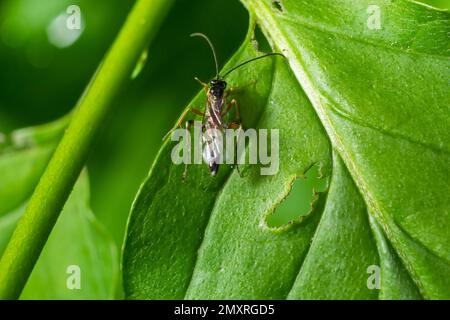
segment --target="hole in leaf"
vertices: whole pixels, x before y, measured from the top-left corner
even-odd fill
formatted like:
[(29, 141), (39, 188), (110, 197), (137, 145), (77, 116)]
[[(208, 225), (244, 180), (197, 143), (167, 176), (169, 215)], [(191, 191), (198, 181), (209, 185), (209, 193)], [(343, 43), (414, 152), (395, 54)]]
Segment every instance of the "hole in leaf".
[(276, 0), (272, 1), (273, 8), (274, 8), (280, 12), (283, 13), (284, 11), (283, 4), (282, 6), (281, 0)]
[(263, 33), (258, 24), (255, 28), (252, 40), (253, 44), (256, 49), (257, 50), (261, 52), (268, 53), (272, 52), (272, 50), (271, 46), (269, 42)]
[(321, 192), (325, 192), (328, 187), (328, 179), (320, 177), (320, 170), (318, 165), (313, 165), (306, 173), (304, 177), (299, 177), (294, 183), (290, 192), (284, 200), (279, 204), (271, 215), (267, 217), (267, 225), (271, 228), (279, 228), (291, 224), (303, 216), (307, 216), (311, 211), (313, 206)]

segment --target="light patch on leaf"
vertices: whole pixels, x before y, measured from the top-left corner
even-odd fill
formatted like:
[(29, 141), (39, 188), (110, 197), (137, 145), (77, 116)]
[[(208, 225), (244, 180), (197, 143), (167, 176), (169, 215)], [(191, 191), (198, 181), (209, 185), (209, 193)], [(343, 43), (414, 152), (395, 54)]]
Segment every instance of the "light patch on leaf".
[(144, 50), (140, 56), (137, 63), (131, 75), (131, 79), (134, 80), (140, 75), (146, 64), (148, 59), (148, 50)]

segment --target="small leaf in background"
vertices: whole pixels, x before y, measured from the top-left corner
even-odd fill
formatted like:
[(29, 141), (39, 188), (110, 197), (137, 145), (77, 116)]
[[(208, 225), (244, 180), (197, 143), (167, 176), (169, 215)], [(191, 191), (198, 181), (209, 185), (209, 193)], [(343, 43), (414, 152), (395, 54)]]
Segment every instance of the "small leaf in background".
[[(46, 245), (22, 294), (21, 299), (110, 299), (115, 298), (119, 277), (117, 248), (112, 238), (99, 223), (89, 208), (89, 182), (86, 171), (81, 176), (55, 227), (52, 232)], [(13, 131), (8, 137), (8, 142), (0, 153), (0, 233), (0, 256), (4, 250), (24, 210), (28, 199), (34, 189), (48, 162), (64, 130), (68, 123), (69, 117), (65, 117), (52, 123)], [(73, 270), (80, 271), (80, 289), (75, 288), (70, 285), (71, 277)]]
[(114, 299), (119, 276), (117, 249), (112, 238), (98, 222), (89, 207), (89, 180), (85, 171), (77, 183), (43, 250), (22, 294), (20, 299)]
[(14, 210), (6, 214), (3, 214), (0, 218), (0, 257), (7, 245), (10, 238), (13, 233), (18, 221), (23, 213), (26, 205), (23, 205), (18, 207)]
[(5, 136), (5, 141), (0, 146), (0, 217), (24, 203), (31, 195), (51, 156), (71, 117), (67, 116), (53, 122), (43, 125), (16, 130)]
[(23, 212), (25, 208), (24, 204), (31, 195), (40, 177), (44, 171), (51, 156), (68, 123), (69, 116), (60, 119), (50, 123), (34, 127), (25, 128), (16, 130), (5, 136), (4, 140), (0, 147), (0, 246), (0, 256), (13, 232), (18, 220)]

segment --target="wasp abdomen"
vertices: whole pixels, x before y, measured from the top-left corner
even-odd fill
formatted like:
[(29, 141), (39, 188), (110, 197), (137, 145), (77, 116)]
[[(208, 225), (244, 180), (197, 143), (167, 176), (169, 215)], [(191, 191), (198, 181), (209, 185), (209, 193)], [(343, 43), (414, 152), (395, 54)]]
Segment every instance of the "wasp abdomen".
[(211, 175), (214, 176), (218, 173), (219, 165), (222, 161), (222, 135), (220, 130), (215, 128), (207, 128), (203, 136), (203, 159), (208, 165)]

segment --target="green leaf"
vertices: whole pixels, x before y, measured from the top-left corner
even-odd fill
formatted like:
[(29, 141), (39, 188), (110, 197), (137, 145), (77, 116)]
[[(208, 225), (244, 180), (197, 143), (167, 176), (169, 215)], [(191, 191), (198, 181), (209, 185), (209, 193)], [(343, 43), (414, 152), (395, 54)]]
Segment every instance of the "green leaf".
[(64, 117), (53, 122), (38, 126), (25, 128), (16, 130), (5, 136), (4, 140), (0, 147), (0, 231), (0, 252), (2, 254), (24, 209), (23, 205), (31, 195), (51, 156), (64, 130), (68, 123), (68, 117)]
[[(96, 219), (89, 208), (89, 184), (87, 174), (83, 173), (54, 229), (51, 234), (21, 296), (22, 299), (110, 299), (114, 297), (116, 291), (119, 272), (117, 250), (113, 241)], [(2, 178), (0, 182), (0, 256), (4, 250), (18, 222), (24, 211), (25, 204), (35, 187), (67, 123), (68, 118), (64, 118), (49, 124), (13, 131), (9, 137), (8, 142), (0, 153), (0, 174)], [(72, 270), (70, 266), (78, 266), (81, 273), (80, 278), (80, 289), (70, 289)]]
[[(21, 299), (113, 299), (115, 295), (119, 273), (117, 251), (115, 244), (111, 237), (98, 222), (89, 207), (89, 181), (85, 171), (81, 176), (62, 212), (21, 295)], [(77, 278), (79, 274), (79, 289), (77, 285)]]
[(16, 130), (4, 138), (6, 139), (0, 146), (0, 217), (24, 203), (29, 197), (33, 191), (51, 156), (68, 123), (69, 115), (48, 124)]
[(14, 210), (7, 214), (1, 216), (0, 219), (0, 255), (2, 254), (7, 245), (10, 238), (13, 233), (19, 219), (23, 212), (24, 208), (22, 205)]
[[(310, 299), (431, 299), (450, 298), (450, 209), (449, 190), (450, 112), (448, 103), (450, 59), (450, 14), (408, 1), (369, 1), (281, 0), (276, 6), (272, 0), (243, 0), (251, 15), (258, 22), (274, 50), (286, 54), (288, 62), (266, 59), (240, 70), (227, 80), (233, 86), (243, 86), (257, 79), (255, 87), (248, 87), (236, 96), (242, 107), (244, 126), (248, 128), (280, 128), (280, 172), (274, 176), (260, 176), (258, 166), (245, 167), (243, 178), (227, 169), (215, 178), (209, 177), (206, 167), (190, 166), (187, 181), (182, 181), (182, 167), (173, 165), (170, 158), (172, 143), (165, 143), (137, 197), (130, 217), (123, 255), (124, 288), (127, 298)], [(292, 224), (278, 228), (269, 228), (267, 219), (288, 194), (294, 181), (315, 164), (320, 165), (322, 176), (331, 178), (328, 191), (321, 195), (309, 215)], [(250, 32), (243, 46), (231, 60), (226, 69), (259, 54), (252, 45)], [(381, 29), (367, 28), (371, 5), (377, 5), (381, 14)], [(382, 270), (378, 289), (369, 285), (373, 266)], [(190, 105), (198, 107), (205, 104), (202, 92)]]
[(417, 288), (412, 281), (411, 278), (403, 267), (399, 258), (383, 234), (382, 229), (372, 216), (369, 216), (370, 223), (376, 240), (378, 249), (380, 253), (380, 265), (382, 274), (381, 283), (380, 299), (388, 300), (403, 299), (410, 299), (417, 300), (421, 298)]

